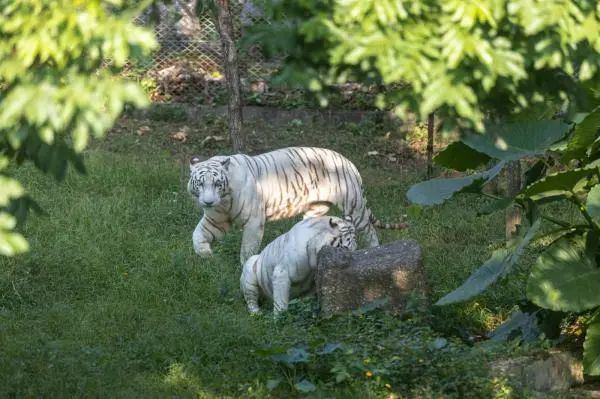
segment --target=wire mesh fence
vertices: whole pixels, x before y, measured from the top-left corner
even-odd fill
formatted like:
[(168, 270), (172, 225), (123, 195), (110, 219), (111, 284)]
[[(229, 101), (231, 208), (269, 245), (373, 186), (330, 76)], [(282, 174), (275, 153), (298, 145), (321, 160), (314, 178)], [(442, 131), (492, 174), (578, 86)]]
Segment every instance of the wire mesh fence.
[[(188, 1), (181, 0), (165, 3), (158, 3), (155, 9), (149, 9), (136, 19), (137, 24), (153, 25), (160, 47), (149, 61), (133, 69), (129, 72), (137, 75), (156, 101), (203, 102), (213, 103), (225, 94), (222, 48), (218, 32), (209, 9), (205, 9), (197, 15), (194, 11), (197, 0)], [(240, 54), (239, 61), (240, 72), (244, 86), (260, 89), (261, 85), (278, 65), (273, 62), (266, 61), (257, 49), (251, 49)], [(263, 18), (261, 10), (250, 0), (233, 0), (231, 4), (235, 35), (238, 40), (246, 29)]]

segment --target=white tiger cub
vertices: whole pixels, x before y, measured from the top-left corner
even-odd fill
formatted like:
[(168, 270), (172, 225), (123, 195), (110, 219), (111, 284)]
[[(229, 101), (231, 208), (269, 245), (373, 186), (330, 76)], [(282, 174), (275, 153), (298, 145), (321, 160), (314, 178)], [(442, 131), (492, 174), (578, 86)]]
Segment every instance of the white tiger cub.
[(306, 219), (294, 225), (287, 233), (283, 234), (267, 245), (259, 255), (255, 255), (249, 258), (244, 265), (240, 279), (240, 284), (249, 312), (257, 314), (260, 310), (258, 304), (259, 297), (265, 297), (273, 300), (273, 307), (276, 314), (287, 310), (289, 299), (294, 298), (311, 291), (314, 287), (317, 264), (317, 254), (322, 247), (329, 246), (344, 248), (355, 250), (357, 246), (355, 230), (352, 221), (330, 216), (323, 216)]
[(288, 218), (303, 213), (307, 218), (326, 214), (331, 205), (336, 205), (344, 215), (351, 216), (358, 231), (362, 232), (369, 246), (378, 246), (378, 237), (372, 224), (376, 222), (367, 206), (359, 173), (355, 166), (339, 153), (326, 149), (307, 147), (290, 147), (255, 156), (242, 155), (218, 156), (202, 161), (196, 156), (190, 160), (191, 175), (188, 184), (188, 191), (197, 198), (200, 205), (204, 210), (204, 215), (193, 232), (192, 239), (195, 252), (200, 255), (211, 255), (210, 243), (215, 239), (221, 240), (233, 222), (243, 227), (240, 257), (241, 265), (260, 248), (266, 221)]

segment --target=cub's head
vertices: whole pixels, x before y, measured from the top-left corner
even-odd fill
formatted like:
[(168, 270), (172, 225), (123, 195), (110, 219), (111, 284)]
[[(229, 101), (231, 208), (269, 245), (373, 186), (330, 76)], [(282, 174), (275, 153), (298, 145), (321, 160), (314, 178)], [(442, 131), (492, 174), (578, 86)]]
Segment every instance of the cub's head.
[(193, 156), (190, 161), (190, 178), (188, 182), (188, 191), (197, 198), (201, 207), (206, 208), (214, 207), (220, 204), (222, 199), (229, 191), (228, 170), (231, 158), (218, 156), (203, 161), (199, 156)]
[(329, 217), (329, 225), (333, 232), (333, 238), (330, 245), (334, 247), (345, 248), (353, 251), (357, 249), (357, 245), (356, 230), (351, 218), (346, 215), (343, 219), (336, 217)]

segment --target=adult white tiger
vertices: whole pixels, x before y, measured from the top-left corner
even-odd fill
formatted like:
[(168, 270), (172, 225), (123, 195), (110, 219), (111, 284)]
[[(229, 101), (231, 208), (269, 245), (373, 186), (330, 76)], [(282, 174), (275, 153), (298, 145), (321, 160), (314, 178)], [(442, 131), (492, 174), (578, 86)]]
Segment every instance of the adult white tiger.
[(345, 248), (355, 250), (357, 246), (355, 228), (351, 221), (329, 216), (322, 216), (303, 220), (296, 224), (286, 233), (280, 236), (266, 246), (260, 254), (252, 256), (244, 264), (240, 280), (240, 286), (247, 304), (248, 312), (255, 313), (260, 311), (258, 304), (259, 297), (265, 297), (273, 300), (273, 307), (276, 314), (287, 310), (289, 299), (294, 298), (312, 291), (315, 281), (314, 277), (317, 267), (317, 255), (320, 249), (326, 246)]
[(302, 213), (307, 217), (325, 215), (332, 204), (336, 205), (344, 215), (352, 216), (358, 231), (362, 232), (370, 246), (378, 246), (378, 239), (373, 224), (375, 220), (367, 206), (359, 173), (355, 166), (339, 153), (326, 149), (307, 147), (290, 147), (255, 156), (240, 155), (218, 156), (202, 161), (197, 155), (190, 160), (191, 175), (188, 184), (188, 191), (197, 198), (200, 205), (204, 210), (204, 215), (193, 232), (192, 240), (195, 251), (200, 255), (211, 254), (210, 243), (215, 239), (221, 239), (232, 224), (237, 223), (243, 226), (243, 232), (240, 259), (242, 264), (258, 251), (263, 235), (265, 221), (289, 218)]

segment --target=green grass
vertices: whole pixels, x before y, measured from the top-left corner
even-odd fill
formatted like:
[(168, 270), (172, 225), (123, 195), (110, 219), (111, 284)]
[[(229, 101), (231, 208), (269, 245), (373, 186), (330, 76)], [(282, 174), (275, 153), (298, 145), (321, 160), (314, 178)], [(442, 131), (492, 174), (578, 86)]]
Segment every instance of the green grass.
[[(31, 217), (23, 229), (32, 247), (27, 255), (0, 259), (0, 397), (287, 397), (298, 395), (287, 380), (303, 376), (318, 386), (315, 397), (385, 397), (393, 391), (406, 397), (491, 397), (503, 387), (489, 377), (482, 361), (491, 355), (460, 340), (482, 334), (503, 320), (523, 291), (522, 278), (503, 281), (470, 303), (431, 311), (418, 307), (400, 318), (378, 311), (359, 316), (345, 315), (320, 321), (313, 312), (314, 300), (299, 301), (282, 320), (248, 316), (238, 288), (240, 231), (230, 232), (222, 243), (214, 244), (214, 257), (202, 260), (192, 251), (191, 234), (201, 214), (182, 186), (187, 166), (182, 167), (181, 160), (199, 148), (198, 143), (205, 135), (218, 133), (219, 125), (211, 122), (193, 129), (188, 144), (174, 144), (168, 136), (182, 124), (126, 120), (105, 140), (87, 153), (88, 176), (71, 173), (60, 186), (28, 165), (15, 172), (48, 215)], [(411, 226), (407, 231), (380, 231), (381, 242), (410, 237), (420, 241), (433, 301), (457, 286), (503, 242), (502, 215), (477, 218), (474, 211), (485, 201), (465, 195), (408, 220)], [(397, 220), (406, 212), (405, 190), (422, 177), (418, 163), (404, 162), (399, 165), (365, 155), (367, 150), (387, 148), (385, 143), (338, 127), (327, 130), (314, 126), (293, 126), (288, 128), (259, 130), (250, 138), (255, 151), (295, 144), (326, 146), (344, 153), (355, 162), (363, 174), (371, 207), (381, 220)], [(288, 367), (276, 364), (260, 350), (274, 351), (304, 344), (312, 354), (310, 363)], [(269, 223), (263, 245), (289, 228), (294, 221)], [(328, 342), (341, 343), (343, 348), (330, 355), (316, 355), (316, 346)], [(140, 137), (135, 131), (140, 124), (152, 125), (152, 132)], [(283, 381), (272, 392), (266, 388), (269, 379)], [(223, 146), (206, 149), (209, 154), (228, 150)], [(441, 349), (435, 346), (441, 336), (449, 340)]]

